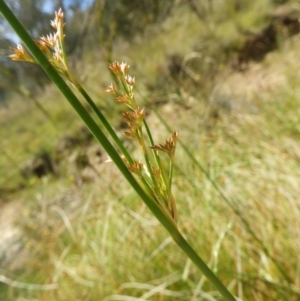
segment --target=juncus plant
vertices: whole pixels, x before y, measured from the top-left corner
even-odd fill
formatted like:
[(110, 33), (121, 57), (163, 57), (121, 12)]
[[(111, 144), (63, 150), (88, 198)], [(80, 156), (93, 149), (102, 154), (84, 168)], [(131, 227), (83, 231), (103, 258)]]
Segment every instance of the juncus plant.
[[(129, 162), (124, 158), (127, 166), (130, 171), (137, 175), (144, 187), (152, 196), (162, 208), (166, 210), (177, 223), (177, 213), (176, 204), (172, 194), (171, 188), (176, 145), (178, 137), (178, 132), (174, 132), (170, 139), (166, 140), (165, 144), (158, 145), (154, 145), (153, 139), (145, 118), (145, 109), (138, 106), (135, 100), (134, 91), (135, 78), (126, 73), (130, 66), (126, 63), (114, 62), (108, 66), (116, 76), (119, 82), (121, 90), (117, 89), (113, 83), (109, 85), (107, 91), (115, 96), (116, 101), (126, 106), (128, 111), (122, 113), (122, 116), (128, 126), (128, 130), (125, 131), (125, 135), (137, 141), (144, 158), (144, 162), (138, 161)], [(162, 165), (159, 153), (165, 153), (169, 161), (169, 168), (167, 173)], [(145, 130), (153, 157), (153, 160), (150, 159), (143, 129)]]
[[(145, 118), (145, 108), (140, 108), (136, 101), (134, 94), (135, 78), (128, 74), (129, 65), (125, 63), (114, 62), (108, 66), (117, 78), (116, 84), (109, 84), (107, 91), (115, 96), (116, 101), (126, 107), (127, 111), (123, 112), (122, 116), (128, 126), (125, 135), (137, 141), (143, 156), (143, 161), (133, 159), (107, 120), (70, 70), (68, 64), (64, 41), (64, 15), (61, 9), (55, 13), (55, 20), (50, 23), (56, 32), (34, 42), (3, 0), (0, 0), (0, 11), (22, 40), (30, 52), (30, 54), (20, 45), (12, 49), (14, 53), (10, 56), (13, 60), (30, 62), (39, 64), (63, 94), (110, 157), (130, 184), (159, 221), (166, 229), (177, 244), (195, 264), (218, 290), (225, 300), (237, 300), (233, 296), (203, 261), (182, 235), (177, 226), (177, 212), (175, 200), (172, 194), (172, 186), (173, 170), (178, 132), (173, 132), (170, 138), (166, 140), (164, 144), (155, 144)], [(119, 150), (116, 149), (80, 102), (66, 83), (65, 80), (71, 83), (83, 96), (92, 108)], [(163, 155), (168, 159), (167, 171), (162, 163)]]

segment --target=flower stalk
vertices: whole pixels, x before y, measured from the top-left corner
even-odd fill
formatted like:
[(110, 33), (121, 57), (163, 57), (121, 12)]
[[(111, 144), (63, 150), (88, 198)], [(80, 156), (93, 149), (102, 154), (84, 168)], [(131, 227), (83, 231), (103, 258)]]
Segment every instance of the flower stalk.
[[(149, 128), (145, 119), (145, 109), (140, 109), (135, 99), (134, 92), (135, 77), (132, 76), (127, 73), (130, 65), (124, 62), (120, 63), (116, 61), (109, 65), (110, 70), (114, 73), (117, 78), (121, 88), (119, 91), (112, 82), (108, 87), (106, 91), (114, 95), (117, 102), (124, 105), (130, 110), (122, 113), (122, 116), (127, 124), (129, 129), (124, 132), (126, 136), (135, 140), (136, 140), (141, 149), (144, 158), (146, 175), (141, 173), (140, 177), (145, 177), (145, 179), (151, 188), (153, 197), (159, 204), (167, 210), (176, 223), (178, 219), (176, 204), (171, 190), (173, 174), (173, 169), (176, 145), (178, 138), (178, 132), (174, 132), (170, 139), (166, 140), (165, 144), (155, 145)], [(169, 164), (168, 175), (166, 175), (166, 171), (159, 155), (164, 153), (168, 156)], [(152, 161), (149, 155), (149, 151), (151, 151), (154, 159)], [(148, 139), (149, 147), (146, 146), (145, 135)]]

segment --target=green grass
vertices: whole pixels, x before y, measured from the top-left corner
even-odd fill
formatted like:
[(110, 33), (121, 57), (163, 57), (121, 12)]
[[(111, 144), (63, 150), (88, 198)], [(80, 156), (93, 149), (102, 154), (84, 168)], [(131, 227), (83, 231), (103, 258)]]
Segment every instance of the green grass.
[[(219, 94), (227, 94), (240, 105), (230, 112), (218, 107), (219, 118), (211, 118), (208, 98), (194, 87), (176, 96), (180, 101), (157, 108), (171, 128), (180, 130), (180, 138), (209, 174), (210, 181), (195, 165), (182, 148), (178, 148), (174, 178), (174, 193), (178, 206), (180, 228), (225, 284), (243, 300), (299, 300), (299, 273), (297, 269), (299, 258), (299, 222), (300, 214), (299, 193), (299, 135), (300, 79), (298, 73), (298, 52), (300, 41), (297, 37), (290, 41), (286, 41), (280, 50), (268, 55), (262, 64), (252, 64), (246, 73), (231, 74), (226, 70), (216, 78), (215, 84), (220, 84)], [(28, 283), (47, 283), (58, 282), (60, 289), (52, 291), (37, 291), (0, 287), (0, 299), (7, 300), (134, 300), (133, 297), (157, 301), (180, 300), (201, 300), (201, 294), (208, 293), (211, 300), (220, 300), (213, 288), (184, 256), (128, 186), (110, 162), (99, 166), (99, 174), (93, 182), (78, 186), (66, 172), (58, 179), (38, 181), (30, 187), (7, 198), (17, 199), (26, 204), (19, 220), (24, 229), (24, 252), (19, 260), (23, 263), (19, 270), (6, 274), (9, 278)], [(117, 49), (115, 56), (120, 59), (129, 55), (132, 64), (131, 74), (137, 73), (141, 93), (147, 94), (146, 81), (155, 81), (165, 55), (174, 52), (186, 55), (193, 51), (197, 40), (201, 42), (203, 25), (191, 12), (185, 10), (181, 15), (179, 10), (164, 25), (167, 31), (153, 34), (151, 41), (129, 45), (127, 51)], [(43, 116), (33, 108), (14, 106), (6, 115), (0, 134), (6, 149), (18, 164), (37, 149), (54, 147), (46, 142), (54, 140), (58, 135), (50, 124), (43, 122)], [(67, 106), (51, 87), (42, 100), (63, 131), (78, 126)], [(241, 39), (232, 22), (216, 23), (215, 37), (223, 36), (225, 44)], [(102, 86), (108, 78), (101, 78), (104, 68), (97, 70), (87, 65), (88, 85), (103, 99)], [(286, 280), (258, 243), (254, 240), (245, 224), (249, 226), (290, 280)], [(245, 24), (261, 24), (253, 9), (236, 14), (236, 20), (246, 16)], [(156, 136), (162, 137), (167, 131), (152, 113), (148, 118), (150, 126), (155, 127)], [(231, 202), (229, 206), (213, 186), (211, 180), (216, 183)], [(166, 86), (157, 97), (173, 99)], [(1, 168), (9, 176), (11, 168), (2, 159)], [(111, 102), (101, 102), (111, 114), (115, 113)], [(265, 11), (270, 10), (269, 1), (263, 1)], [(211, 15), (212, 21), (220, 19), (220, 15)], [(17, 185), (16, 176), (9, 185)], [(178, 23), (185, 24), (178, 29)], [(218, 43), (213, 38), (212, 45)]]
[[(23, 181), (19, 169), (21, 169), (25, 162), (41, 150), (53, 151), (54, 146), (53, 141), (57, 140), (65, 130), (74, 128), (74, 124), (78, 124), (74, 117), (76, 116), (66, 105), (58, 94), (50, 87), (44, 96), (39, 100), (44, 108), (48, 110), (56, 125), (51, 124), (47, 118), (26, 98), (18, 99), (17, 103), (12, 102), (9, 109), (1, 109), (1, 124), (0, 135), (2, 143), (2, 150), (5, 155), (1, 155), (0, 164), (1, 170), (6, 171), (0, 175), (0, 185), (6, 191), (14, 190), (20, 186)], [(12, 159), (8, 161), (6, 154)]]

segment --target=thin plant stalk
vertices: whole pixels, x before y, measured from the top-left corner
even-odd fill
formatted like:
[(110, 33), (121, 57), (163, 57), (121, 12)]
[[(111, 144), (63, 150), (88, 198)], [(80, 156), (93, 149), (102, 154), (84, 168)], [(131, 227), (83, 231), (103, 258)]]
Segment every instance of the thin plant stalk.
[(88, 94), (81, 85), (78, 85), (77, 88), (89, 104), (110, 135), (126, 159), (129, 163), (133, 163), (133, 160), (121, 141), (107, 120), (93, 101)]
[[(143, 122), (143, 123), (145, 127), (147, 136), (151, 146), (154, 146), (154, 142), (149, 128), (147, 123), (145, 119)], [(152, 149), (152, 152), (156, 163), (160, 170), (164, 170), (161, 165), (157, 151), (154, 149)], [(168, 187), (165, 175), (164, 176), (164, 172), (162, 175), (162, 179), (165, 186)], [(171, 183), (170, 181), (169, 183)]]
[(159, 221), (166, 229), (177, 244), (195, 264), (215, 287), (226, 300), (231, 301), (235, 301), (235, 298), (222, 283), (218, 277), (214, 274), (186, 240), (179, 231), (175, 222), (154, 199), (149, 196), (138, 183), (127, 167), (118, 153), (99, 127), (80, 102), (75, 95), (56, 70), (47, 59), (43, 53), (31, 38), (22, 25), (3, 0), (0, 0), (0, 12), (19, 36), (31, 53), (35, 59), (41, 66), (53, 82), (67, 99), (71, 105), (92, 133), (97, 140), (103, 147), (126, 179)]

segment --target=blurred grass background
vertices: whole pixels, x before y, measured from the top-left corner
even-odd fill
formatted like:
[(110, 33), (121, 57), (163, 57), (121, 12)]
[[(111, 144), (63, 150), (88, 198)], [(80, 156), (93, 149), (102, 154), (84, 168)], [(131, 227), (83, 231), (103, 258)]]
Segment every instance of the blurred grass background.
[[(242, 300), (300, 300), (299, 250), (300, 205), (299, 200), (299, 129), (299, 34), (293, 34), (282, 18), (298, 16), (300, 7), (297, 1), (215, 1), (176, 1), (170, 4), (169, 12), (160, 19), (150, 15), (140, 15), (149, 22), (139, 23), (139, 14), (135, 13), (136, 22), (127, 23), (134, 27), (128, 27), (123, 15), (114, 15), (124, 23), (109, 20), (109, 36), (100, 23), (99, 32), (91, 25), (84, 52), (79, 60), (74, 54), (74, 69), (99, 106), (122, 135), (123, 127), (119, 109), (104, 91), (111, 80), (107, 65), (108, 59), (126, 61), (131, 64), (130, 74), (136, 76), (138, 91), (137, 99), (148, 108), (148, 121), (158, 144), (167, 138), (170, 132), (157, 116), (156, 111), (173, 130), (179, 130), (180, 140), (200, 164), (199, 168), (181, 146), (177, 148), (174, 192), (178, 207), (180, 228), (221, 280)], [(1, 141), (0, 172), (1, 223), (18, 229), (12, 244), (10, 240), (0, 254), (0, 275), (27, 285), (20, 288), (0, 282), (0, 300), (41, 300), (222, 300), (196, 268), (185, 257), (124, 181), (112, 164), (104, 163), (106, 156), (101, 148), (94, 144), (82, 128), (82, 124), (52, 85), (46, 85), (42, 91), (33, 92), (35, 97), (51, 116), (52, 124), (28, 98), (16, 93), (9, 93), (8, 106), (0, 109), (0, 137)], [(39, 177), (23, 169), (28, 160), (41, 152), (48, 153), (56, 171)], [(29, 285), (57, 283), (59, 288), (51, 290), (35, 290)], [(251, 56), (257, 49), (251, 48), (257, 36), (262, 36), (258, 43), (262, 58), (253, 60)], [(276, 45), (269, 44), (271, 34), (263, 30), (274, 23)], [(16, 214), (11, 217), (5, 214), (11, 206)], [(127, 31), (119, 34), (122, 23)], [(104, 18), (100, 8), (94, 12)], [(133, 152), (136, 148), (124, 139)], [(222, 190), (223, 196), (217, 191), (215, 184)]]

